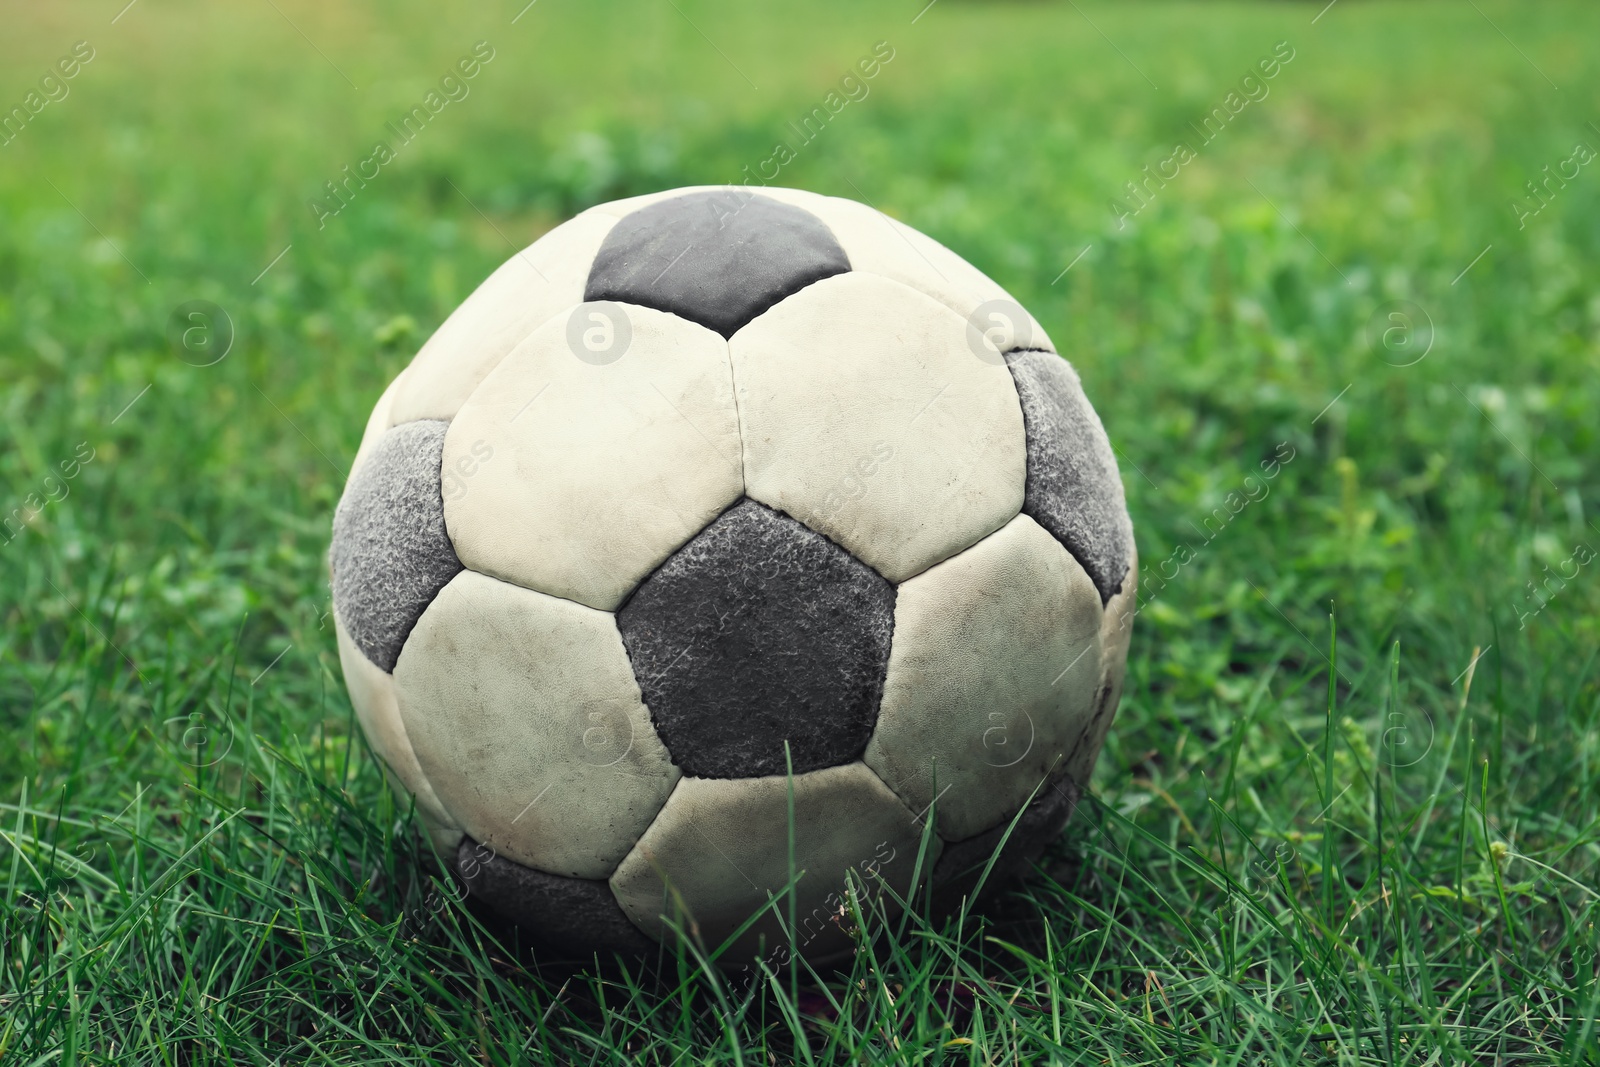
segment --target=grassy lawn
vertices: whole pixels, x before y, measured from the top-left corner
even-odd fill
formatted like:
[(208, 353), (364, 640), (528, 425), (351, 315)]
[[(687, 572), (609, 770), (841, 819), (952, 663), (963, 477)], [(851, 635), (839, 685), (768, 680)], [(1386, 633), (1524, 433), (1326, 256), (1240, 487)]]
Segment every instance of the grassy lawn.
[[(8, 7), (0, 37), (0, 111), (10, 111), (82, 40), (75, 71), (0, 151), (0, 915), (0, 1063), (522, 1063), (1600, 1063), (1600, 155), (1600, 7), (1577, 3), (996, 3), (760, 5), (723, 0), (355, 4), (112, 2)], [(371, 403), (434, 327), (512, 249), (590, 203), (677, 185), (742, 180), (779, 142), (795, 149), (776, 182), (867, 201), (950, 244), (1026, 302), (1077, 366), (1118, 450), (1144, 567), (1127, 692), (1088, 802), (1033, 874), (956, 923), (862, 921), (854, 970), (730, 986), (690, 943), (642, 970), (535, 957), (439, 876), (357, 732), (337, 667), (324, 562), (332, 510)], [(334, 215), (326, 190), (482, 40), (494, 55), (467, 87)], [(790, 129), (881, 41), (894, 58), (811, 142)], [(220, 308), (184, 348), (175, 308)]]

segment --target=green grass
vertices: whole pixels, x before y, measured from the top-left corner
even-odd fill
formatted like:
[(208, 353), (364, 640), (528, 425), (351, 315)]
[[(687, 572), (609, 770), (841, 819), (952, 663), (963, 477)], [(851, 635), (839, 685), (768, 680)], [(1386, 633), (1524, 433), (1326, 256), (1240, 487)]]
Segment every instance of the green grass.
[[(520, 1063), (1600, 1063), (1600, 624), (1600, 539), (1600, 160), (1587, 165), (1521, 228), (1511, 201), (1582, 142), (1600, 150), (1600, 11), (1588, 4), (1171, 4), (937, 3), (788, 7), (693, 0), (631, 5), (549, 0), (471, 5), (139, 2), (11, 7), (0, 42), (0, 107), (9, 109), (76, 40), (97, 55), (0, 155), (0, 513), (30, 518), (0, 549), (0, 1060), (8, 1064)], [(581, 967), (532, 956), (436, 875), (355, 729), (334, 656), (323, 561), (331, 511), (370, 405), (435, 324), (517, 244), (594, 201), (681, 184), (735, 180), (880, 39), (896, 56), (778, 180), (871, 202), (958, 249), (1029, 304), (1078, 367), (1119, 451), (1145, 573), (1126, 696), (1088, 803), (1034, 873), (955, 925), (859, 919), (863, 944), (851, 970), (732, 988), (682, 942), (652, 968)], [(402, 155), (320, 231), (306, 204), (481, 38), (497, 57)], [(1122, 229), (1109, 205), (1282, 40), (1295, 58)], [(237, 338), (221, 363), (177, 359), (165, 336), (170, 312), (191, 299), (226, 308)], [(1422, 308), (1433, 348), (1415, 365), (1402, 332), (1381, 343), (1393, 301)], [(1294, 456), (1235, 516), (1226, 501), (1281, 446)]]

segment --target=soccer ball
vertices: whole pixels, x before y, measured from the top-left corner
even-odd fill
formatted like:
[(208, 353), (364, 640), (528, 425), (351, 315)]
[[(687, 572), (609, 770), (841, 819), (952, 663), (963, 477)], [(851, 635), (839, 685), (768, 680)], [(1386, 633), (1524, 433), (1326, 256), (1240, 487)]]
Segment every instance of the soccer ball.
[(1002, 871), (1028, 860), (1062, 827), (1087, 780), (1119, 701), (1134, 601), (1135, 550), (1113, 450), (1074, 373), (1037, 322), (988, 277), (930, 238), (856, 202), (784, 189), (710, 186), (601, 204), (559, 226), (500, 266), (443, 324), (376, 402), (334, 519), (330, 564), (339, 652), (352, 701), (368, 740), (448, 863), (483, 902), (562, 950), (646, 953), (690, 924), (711, 947), (738, 933), (726, 960), (789, 943), (819, 962), (849, 951), (847, 885), (959, 901), (1003, 841)]

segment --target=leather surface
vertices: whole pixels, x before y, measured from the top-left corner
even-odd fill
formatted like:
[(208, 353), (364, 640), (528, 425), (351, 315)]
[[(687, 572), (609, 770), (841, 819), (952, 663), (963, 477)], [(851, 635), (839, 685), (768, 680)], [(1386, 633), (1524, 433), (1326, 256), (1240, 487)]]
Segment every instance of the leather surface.
[(1102, 674), (1094, 714), (1074, 743), (1067, 760), (1066, 770), (1083, 792), (1088, 792), (1093, 770), (1118, 708), (1125, 680), (1127, 655), (1137, 609), (1137, 554), (1129, 558), (1128, 570), (1120, 591), (1106, 604), (1100, 636)]
[(507, 920), (562, 951), (581, 957), (614, 953), (637, 957), (655, 954), (659, 945), (639, 931), (622, 911), (606, 881), (565, 877), (550, 874), (516, 863), (469, 837), (462, 837), (456, 852), (456, 869), (471, 893)]
[(1020, 515), (999, 532), (904, 584), (898, 590), (894, 640), (877, 728), (864, 759), (914, 811), (922, 812), (938, 798), (936, 825), (942, 837), (957, 841), (981, 833), (1017, 812), (1037, 783), (1062, 772), (1070, 745), (1092, 713), (1101, 678), (1100, 643), (1102, 608), (1089, 577), (1071, 556), (1032, 519)]
[[(444, 445), (443, 466), (463, 479), (445, 498), (446, 519), (457, 551), (466, 567), (536, 590), (612, 611), (639, 582), (743, 493), (739, 427), (725, 340), (706, 328), (657, 310), (627, 306), (625, 314), (627, 350), (613, 362), (597, 364), (578, 357), (570, 346), (568, 317), (563, 316), (534, 331), (482, 382), (452, 423)], [(615, 304), (600, 314), (617, 314)]]
[(446, 532), (439, 466), (447, 424), (421, 420), (389, 429), (374, 444), (366, 462), (352, 475), (335, 512), (330, 553), (333, 598), (357, 647), (383, 670), (391, 671), (409, 632), (435, 595), (462, 567)]
[[(1019, 320), (1011, 329), (1005, 347), (1055, 348), (1041, 325), (1005, 289), (965, 259), (934, 239), (865, 204), (839, 197), (824, 196), (800, 190), (764, 187), (760, 194), (805, 208), (826, 223), (838, 238), (855, 272), (880, 275), (910, 286), (939, 302), (966, 320), (987, 303), (1004, 301)], [(982, 319), (985, 329), (992, 323), (986, 316)]]
[(987, 895), (1023, 873), (1063, 829), (1073, 812), (1080, 794), (1076, 785), (1066, 774), (1044, 782), (1018, 818), (1015, 814), (983, 833), (958, 842), (947, 842), (933, 872), (935, 914), (947, 913), (975, 894)]
[(392, 425), (418, 419), (452, 419), (468, 396), (498, 363), (535, 328), (581, 301), (591, 259), (616, 220), (611, 216), (590, 210), (558, 226), (510, 258), (461, 303), (423, 345), (408, 368), (405, 385), (396, 395), (390, 417)]
[[(684, 924), (691, 917), (709, 948), (717, 945), (789, 883), (789, 778), (776, 776), (732, 781), (684, 778), (658, 817), (610, 879), (614, 893), (634, 923), (657, 939), (671, 937), (660, 916), (673, 913)], [(903, 896), (909, 891), (922, 830), (909, 810), (863, 764), (855, 763), (793, 776), (795, 870), (805, 872), (795, 887), (796, 939), (808, 959), (825, 959), (849, 950), (850, 942), (833, 919), (845, 897), (846, 871), (853, 869), (870, 884), (875, 870)], [(780, 901), (782, 921), (768, 913), (741, 937), (728, 959), (741, 964), (757, 951), (763, 936), (769, 953), (787, 943), (788, 897)], [(923, 873), (931, 870), (940, 846), (935, 837)], [(676, 912), (679, 900), (689, 916)]]
[(1050, 352), (1020, 351), (1005, 357), (1014, 377), (1027, 431), (1027, 481), (1023, 512), (1035, 518), (1077, 558), (1095, 582), (1103, 603), (1117, 592), (1133, 551), (1132, 531), (1115, 456), (1099, 418), (1085, 396), (1079, 378), (1068, 362)]
[(334, 619), (337, 644), (342, 670), (358, 722), (373, 751), (386, 766), (386, 776), (403, 805), (415, 796), (418, 818), (437, 843), (449, 843), (451, 852), (462, 830), (445, 810), (420, 767), (399, 713), (393, 678), (361, 654), (335, 612)]
[(445, 588), (420, 620), (394, 671), (399, 707), (417, 759), (445, 809), (475, 839), (516, 862), (559, 875), (593, 879), (607, 878), (657, 813), (680, 775), (653, 731), (611, 615), (465, 570)]
[(619, 629), (657, 730), (684, 774), (702, 778), (738, 778), (807, 771), (858, 760), (874, 727), (892, 635), (894, 590), (882, 577), (822, 536), (748, 498), (726, 512), (659, 567), (618, 613)]
[(968, 347), (965, 324), (948, 309), (904, 284), (876, 276), (852, 273), (825, 279), (787, 299), (740, 331), (730, 341), (743, 435), (746, 495), (793, 516), (847, 549), (893, 582), (902, 581), (978, 541), (1010, 520), (1021, 507), (1025, 475), (1024, 431), (1016, 391), (1002, 360), (984, 361)]
[(611, 229), (594, 259), (584, 294), (586, 301), (619, 301), (668, 311), (701, 324), (726, 337), (787, 296), (820, 279), (849, 270), (851, 265), (829, 229), (810, 212), (760, 195), (737, 196), (711, 191), (682, 194), (654, 202), (625, 216)]

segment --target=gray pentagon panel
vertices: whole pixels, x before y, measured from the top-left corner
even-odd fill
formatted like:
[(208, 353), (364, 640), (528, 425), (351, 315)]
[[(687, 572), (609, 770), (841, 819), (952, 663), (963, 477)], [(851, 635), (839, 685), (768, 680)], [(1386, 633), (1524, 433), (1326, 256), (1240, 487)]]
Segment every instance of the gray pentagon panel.
[(785, 774), (784, 741), (788, 741), (795, 775), (860, 759), (876, 723), (892, 637), (895, 591), (884, 578), (832, 542), (788, 516), (746, 498), (723, 513), (647, 578), (618, 613), (618, 626), (656, 730), (683, 774), (700, 778), (745, 778)]
[(606, 881), (551, 875), (508, 859), (468, 837), (463, 837), (456, 853), (456, 869), (471, 893), (507, 921), (560, 950), (585, 957), (597, 951), (639, 957), (655, 953), (658, 944), (637, 929), (622, 910)]
[(958, 842), (947, 843), (932, 872), (935, 912), (945, 914), (952, 912), (977, 888), (985, 866), (998, 848), (1001, 852), (983, 885), (983, 890), (988, 891), (1023, 873), (1061, 831), (1074, 811), (1080, 792), (1072, 778), (1062, 775), (1044, 784), (1013, 825), (1011, 817), (990, 830)]
[(623, 217), (606, 237), (594, 259), (583, 300), (627, 302), (669, 312), (705, 326), (726, 337), (787, 296), (823, 278), (850, 271), (850, 262), (830, 229), (809, 211), (756, 194), (732, 188), (688, 194), (652, 203)]
[(1103, 604), (1121, 588), (1133, 551), (1132, 531), (1115, 457), (1101, 421), (1084, 394), (1077, 374), (1063, 358), (1050, 352), (1023, 350), (1005, 353), (1020, 399), (1026, 435), (1027, 468), (1022, 513), (1032, 517), (1077, 559), (1096, 586)]
[(438, 593), (462, 567), (446, 531), (441, 484), (441, 458), (448, 422), (430, 420), (405, 423), (385, 431), (352, 477), (335, 512), (330, 558), (334, 603), (356, 646), (381, 669), (392, 672), (401, 649), (418, 618)]

